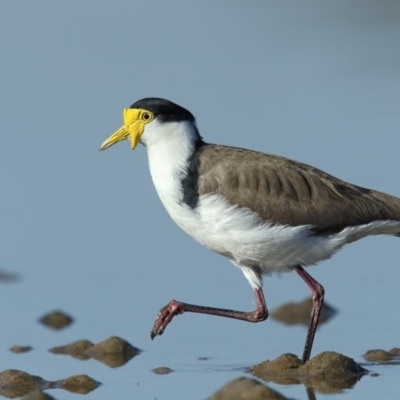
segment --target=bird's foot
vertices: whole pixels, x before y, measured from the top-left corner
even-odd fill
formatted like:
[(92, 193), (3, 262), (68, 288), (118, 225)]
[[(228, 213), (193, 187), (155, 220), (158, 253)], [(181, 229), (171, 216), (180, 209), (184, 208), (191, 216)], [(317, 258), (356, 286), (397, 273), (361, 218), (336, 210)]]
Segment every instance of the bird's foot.
[(160, 309), (150, 334), (152, 340), (158, 335), (162, 335), (167, 326), (172, 320), (174, 316), (178, 315), (183, 313), (184, 311), (181, 307), (182, 303), (175, 300), (171, 300), (167, 305)]

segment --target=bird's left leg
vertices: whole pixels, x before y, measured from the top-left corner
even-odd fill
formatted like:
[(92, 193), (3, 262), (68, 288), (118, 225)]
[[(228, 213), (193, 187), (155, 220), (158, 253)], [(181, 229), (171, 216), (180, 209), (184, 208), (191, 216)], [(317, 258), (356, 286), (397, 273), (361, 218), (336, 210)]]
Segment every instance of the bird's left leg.
[(254, 291), (257, 307), (253, 312), (245, 312), (233, 310), (201, 306), (185, 303), (174, 300), (170, 301), (167, 305), (160, 310), (156, 319), (150, 335), (153, 340), (155, 336), (162, 334), (174, 316), (187, 312), (192, 312), (219, 316), (242, 320), (252, 322), (259, 322), (267, 319), (268, 313), (262, 289), (257, 287)]

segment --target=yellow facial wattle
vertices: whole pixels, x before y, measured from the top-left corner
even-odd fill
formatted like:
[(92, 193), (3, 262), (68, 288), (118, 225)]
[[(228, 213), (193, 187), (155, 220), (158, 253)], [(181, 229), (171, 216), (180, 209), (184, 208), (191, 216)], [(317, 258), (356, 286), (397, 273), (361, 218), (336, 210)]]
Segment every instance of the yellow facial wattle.
[(104, 150), (123, 140), (130, 138), (131, 145), (131, 149), (135, 149), (139, 143), (140, 137), (143, 134), (146, 124), (154, 120), (154, 114), (148, 110), (140, 109), (124, 109), (123, 114), (123, 119), (124, 123), (122, 127), (115, 132), (102, 143), (99, 150)]

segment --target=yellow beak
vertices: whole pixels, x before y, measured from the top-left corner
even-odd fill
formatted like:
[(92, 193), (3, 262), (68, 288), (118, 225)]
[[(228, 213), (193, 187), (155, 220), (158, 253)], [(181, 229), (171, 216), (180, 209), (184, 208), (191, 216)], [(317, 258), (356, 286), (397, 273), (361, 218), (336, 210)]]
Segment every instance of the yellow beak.
[(114, 133), (102, 143), (99, 150), (101, 151), (106, 149), (123, 140), (130, 138), (131, 145), (131, 149), (135, 149), (139, 143), (140, 137), (144, 130), (145, 123), (149, 122), (149, 120), (143, 120), (142, 115), (148, 111), (140, 109), (124, 109), (123, 114), (124, 125), (118, 130)]

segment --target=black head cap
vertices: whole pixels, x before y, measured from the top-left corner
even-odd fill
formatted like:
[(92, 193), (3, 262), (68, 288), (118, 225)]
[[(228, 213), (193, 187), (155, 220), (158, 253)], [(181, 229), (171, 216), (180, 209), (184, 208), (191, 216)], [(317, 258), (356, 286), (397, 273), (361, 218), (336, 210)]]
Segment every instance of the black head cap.
[(182, 107), (168, 100), (160, 98), (144, 98), (132, 104), (129, 108), (138, 108), (145, 109), (154, 113), (155, 117), (164, 122), (177, 122), (186, 120), (191, 122), (195, 125), (195, 118), (189, 111)]

